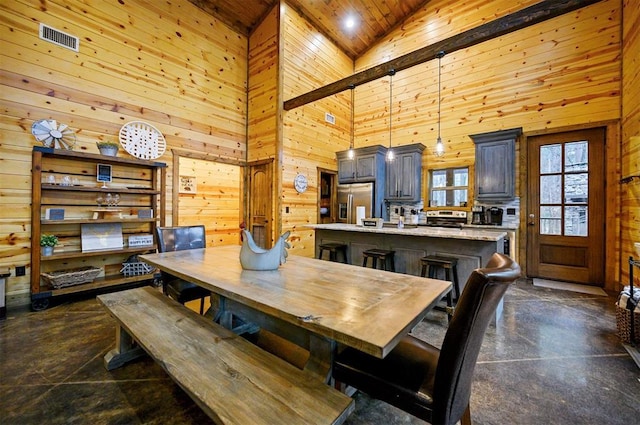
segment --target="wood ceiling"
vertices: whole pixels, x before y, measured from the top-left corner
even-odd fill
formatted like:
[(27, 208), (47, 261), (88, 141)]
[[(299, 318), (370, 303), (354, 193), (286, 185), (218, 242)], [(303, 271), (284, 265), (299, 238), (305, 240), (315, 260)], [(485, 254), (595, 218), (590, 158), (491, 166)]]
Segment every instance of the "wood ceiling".
[[(417, 10), (429, 2), (429, 0), (287, 0), (287, 4), (295, 9), (304, 16), (317, 28), (330, 38), (346, 53), (354, 59), (358, 57), (377, 41), (400, 24)], [(280, 2), (278, 0), (189, 0), (196, 6), (244, 34), (250, 34), (272, 8)], [(346, 30), (344, 25), (347, 18), (355, 14), (355, 19), (360, 22), (353, 31)]]

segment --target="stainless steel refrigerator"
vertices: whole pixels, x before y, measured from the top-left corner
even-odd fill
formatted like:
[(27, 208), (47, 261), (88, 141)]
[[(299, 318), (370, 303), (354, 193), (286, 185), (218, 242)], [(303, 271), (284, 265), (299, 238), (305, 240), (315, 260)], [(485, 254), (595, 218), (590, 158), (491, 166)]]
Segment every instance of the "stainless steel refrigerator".
[(345, 223), (356, 224), (356, 207), (361, 206), (365, 206), (365, 218), (369, 218), (373, 217), (374, 211), (374, 200), (375, 188), (374, 183), (354, 183), (352, 184), (342, 184), (337, 186), (338, 210), (337, 222)]

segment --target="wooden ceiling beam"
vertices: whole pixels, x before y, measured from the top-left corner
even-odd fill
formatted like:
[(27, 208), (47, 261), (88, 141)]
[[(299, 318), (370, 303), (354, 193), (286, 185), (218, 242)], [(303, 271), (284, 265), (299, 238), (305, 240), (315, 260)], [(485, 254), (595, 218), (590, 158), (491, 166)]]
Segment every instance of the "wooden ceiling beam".
[(436, 58), (439, 52), (451, 53), (492, 39), (553, 18), (601, 1), (602, 0), (543, 0), (541, 2), (521, 10), (440, 41), (376, 66), (362, 71), (340, 80), (291, 99), (284, 102), (284, 110), (290, 110), (372, 81), (388, 75), (393, 71), (397, 72), (426, 62)]

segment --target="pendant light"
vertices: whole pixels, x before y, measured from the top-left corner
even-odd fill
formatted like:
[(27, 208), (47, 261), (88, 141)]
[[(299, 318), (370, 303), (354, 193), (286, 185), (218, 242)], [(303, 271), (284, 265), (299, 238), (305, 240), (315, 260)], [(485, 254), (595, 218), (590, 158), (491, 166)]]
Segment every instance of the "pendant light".
[(351, 91), (351, 117), (350, 140), (350, 147), (347, 155), (349, 160), (353, 160), (354, 156), (354, 119), (354, 91), (355, 85), (351, 84), (349, 87)]
[(441, 138), (441, 133), (440, 129), (441, 123), (441, 60), (445, 53), (444, 51), (440, 51), (436, 56), (438, 59), (438, 113), (437, 117), (438, 131), (437, 139), (435, 147), (434, 154), (436, 157), (440, 157), (444, 155), (444, 145)]
[(386, 159), (389, 163), (394, 160), (394, 153), (391, 146), (392, 132), (392, 96), (393, 77), (396, 71), (392, 68), (389, 72), (390, 79), (389, 86), (389, 143), (389, 147), (386, 155)]

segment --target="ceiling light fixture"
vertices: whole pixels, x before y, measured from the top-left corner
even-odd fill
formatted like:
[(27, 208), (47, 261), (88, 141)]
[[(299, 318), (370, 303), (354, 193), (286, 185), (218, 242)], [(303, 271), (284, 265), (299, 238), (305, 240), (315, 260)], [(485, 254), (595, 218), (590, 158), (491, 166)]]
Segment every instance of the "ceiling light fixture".
[(437, 139), (435, 147), (434, 154), (436, 157), (440, 157), (444, 155), (444, 145), (441, 138), (441, 75), (441, 60), (445, 53), (444, 51), (439, 51), (436, 56), (438, 59), (438, 113), (437, 117), (438, 131)]
[(346, 19), (345, 24), (346, 28), (348, 29), (352, 29), (355, 27), (356, 23), (355, 18), (352, 16), (350, 16)]
[(354, 156), (354, 110), (355, 106), (354, 101), (354, 93), (355, 85), (351, 84), (349, 87), (351, 91), (351, 117), (350, 140), (350, 147), (348, 153), (348, 158), (353, 160)]
[(390, 79), (389, 86), (389, 143), (389, 147), (386, 156), (386, 160), (390, 162), (394, 160), (394, 153), (391, 146), (392, 132), (392, 93), (393, 77), (396, 71), (392, 68), (389, 72)]

